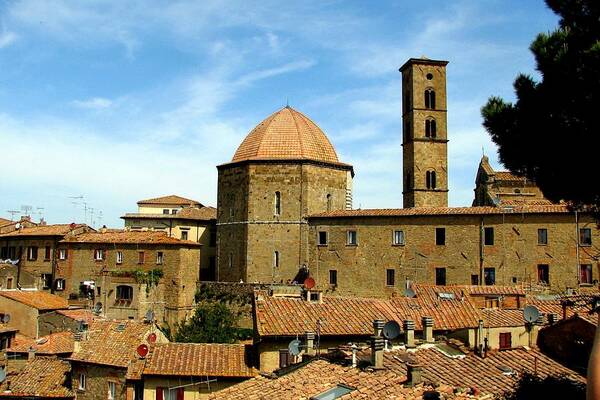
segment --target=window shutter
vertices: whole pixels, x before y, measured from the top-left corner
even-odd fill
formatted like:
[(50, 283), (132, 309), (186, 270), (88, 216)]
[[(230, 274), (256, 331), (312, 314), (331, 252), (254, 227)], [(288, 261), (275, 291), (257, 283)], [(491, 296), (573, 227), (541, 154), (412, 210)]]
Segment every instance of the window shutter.
[(163, 400), (163, 388), (161, 387), (157, 387), (156, 390), (156, 400)]
[(177, 391), (176, 396), (176, 400), (184, 400), (184, 388), (178, 388)]

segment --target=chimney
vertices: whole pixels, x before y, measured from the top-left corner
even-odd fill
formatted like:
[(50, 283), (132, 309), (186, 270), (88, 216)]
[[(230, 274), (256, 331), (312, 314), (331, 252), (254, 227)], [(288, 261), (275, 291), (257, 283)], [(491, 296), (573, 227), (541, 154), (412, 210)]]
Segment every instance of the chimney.
[(33, 360), (35, 357), (35, 351), (36, 351), (34, 347), (32, 345), (28, 350), (28, 360)]
[(545, 313), (540, 313), (537, 320), (536, 319), (536, 324), (539, 325), (544, 325)]
[(404, 320), (403, 326), (404, 324), (405, 338), (405, 344), (407, 348), (414, 348), (415, 346), (415, 338), (414, 336), (415, 324), (413, 320)]
[(352, 348), (351, 346), (352, 352), (352, 366), (354, 369), (357, 365), (357, 356), (358, 346), (355, 345), (357, 344), (352, 344)]
[(315, 334), (314, 332), (307, 332), (305, 333), (306, 343), (306, 354), (311, 356), (315, 354), (314, 344)]
[(479, 320), (479, 321), (476, 340), (476, 353), (483, 357), (484, 351), (484, 322), (483, 320)]
[(558, 319), (558, 315), (555, 313), (549, 313), (547, 314), (548, 324), (552, 325), (556, 323)]
[(425, 316), (422, 318), (423, 332), (423, 338), (426, 343), (432, 343), (434, 342), (433, 329), (433, 318), (431, 317)]
[(423, 382), (422, 375), (422, 365), (415, 363), (407, 363), (407, 379), (406, 386), (413, 387), (418, 385)]
[(562, 311), (562, 318), (563, 320), (567, 319), (567, 305), (565, 301), (561, 301)]
[(100, 232), (102, 233), (106, 233), (107, 231), (107, 227), (108, 226), (104, 225), (100, 228)]
[(382, 320), (373, 320), (374, 335), (370, 338), (372, 339), (371, 344), (371, 364), (374, 369), (383, 369), (384, 359), (384, 339), (382, 336), (382, 332), (385, 322)]

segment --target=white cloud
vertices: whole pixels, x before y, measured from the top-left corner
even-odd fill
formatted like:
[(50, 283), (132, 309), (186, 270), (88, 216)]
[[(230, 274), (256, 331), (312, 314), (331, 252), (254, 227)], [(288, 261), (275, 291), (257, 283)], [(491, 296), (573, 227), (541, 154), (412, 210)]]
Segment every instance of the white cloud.
[(14, 43), (17, 39), (18, 37), (15, 33), (4, 30), (0, 32), (0, 49), (7, 47)]
[(113, 101), (109, 99), (98, 97), (88, 99), (84, 100), (76, 100), (72, 102), (73, 105), (79, 108), (94, 110), (101, 110), (109, 108), (113, 105)]

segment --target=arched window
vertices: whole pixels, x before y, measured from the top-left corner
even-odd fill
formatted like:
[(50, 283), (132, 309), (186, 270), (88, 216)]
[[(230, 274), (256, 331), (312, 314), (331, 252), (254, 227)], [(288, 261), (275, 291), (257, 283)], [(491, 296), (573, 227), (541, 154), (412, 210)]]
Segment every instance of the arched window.
[(326, 198), (327, 204), (326, 202), (327, 207), (327, 211), (331, 211), (332, 209), (332, 196), (331, 194), (327, 194)]
[(434, 171), (426, 171), (426, 188), (429, 189), (435, 189), (436, 187), (436, 172)]
[(120, 285), (116, 287), (116, 300), (119, 301), (131, 301), (133, 298), (133, 287), (126, 285)]
[(426, 137), (435, 138), (437, 133), (436, 121), (433, 119), (427, 119), (425, 122), (425, 135)]
[(435, 109), (435, 91), (432, 89), (426, 89), (424, 93), (424, 96), (425, 108), (430, 109)]
[(278, 216), (281, 214), (281, 193), (278, 191), (275, 192), (274, 205), (274, 214)]

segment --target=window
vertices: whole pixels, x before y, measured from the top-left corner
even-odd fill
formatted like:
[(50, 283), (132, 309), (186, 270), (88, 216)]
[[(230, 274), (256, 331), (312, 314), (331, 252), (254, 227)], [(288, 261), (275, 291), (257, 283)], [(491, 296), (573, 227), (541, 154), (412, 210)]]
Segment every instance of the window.
[(426, 171), (426, 185), (427, 189), (436, 189), (436, 172), (434, 171)]
[(176, 209), (172, 209), (171, 212), (172, 215), (175, 215), (176, 214), (178, 210)]
[(347, 242), (346, 244), (350, 246), (356, 246), (357, 244), (357, 232), (354, 230), (350, 230), (348, 231), (347, 232)]
[(581, 228), (580, 231), (580, 239), (579, 241), (581, 246), (591, 246), (592, 244), (592, 240), (591, 229), (589, 228)]
[(427, 73), (426, 75), (426, 79), (428, 80), (432, 80), (433, 78), (433, 74), (431, 73)]
[(332, 285), (337, 285), (337, 270), (329, 270), (329, 284)]
[(104, 250), (102, 249), (95, 249), (94, 252), (94, 260), (96, 261), (100, 261), (104, 260)]
[(61, 291), (65, 290), (65, 279), (61, 278), (55, 280), (55, 290)]
[(332, 195), (327, 193), (326, 200), (327, 211), (331, 211), (332, 209)]
[(355, 388), (341, 384), (337, 384), (337, 386), (327, 390), (312, 397), (311, 396), (311, 400), (333, 400), (338, 399), (356, 390)]
[(282, 368), (288, 367), (291, 363), (291, 358), (288, 349), (280, 349), (279, 352), (279, 367)]
[(395, 270), (393, 269), (387, 269), (386, 272), (386, 286), (395, 286)]
[(471, 285), (479, 285), (479, 275), (477, 274), (472, 274), (471, 277)]
[(162, 211), (164, 215), (168, 215), (170, 212), (170, 210), (168, 209), (163, 209)]
[(145, 256), (144, 251), (139, 251), (138, 254), (138, 264), (144, 264), (145, 260)]
[(438, 267), (436, 268), (435, 269), (435, 284), (443, 286), (446, 285), (446, 268), (444, 267)]
[(434, 119), (427, 119), (425, 122), (425, 137), (431, 138), (435, 138), (437, 133), (437, 129), (436, 122)]
[(541, 228), (539, 229), (538, 230), (538, 245), (547, 245), (548, 243), (547, 229), (545, 228)]
[(485, 227), (484, 230), (484, 244), (487, 245), (494, 245), (494, 228), (492, 227)]
[(549, 265), (545, 264), (539, 264), (537, 267), (538, 283), (545, 284), (549, 284)]
[(12, 277), (8, 277), (7, 279), (6, 288), (8, 289), (12, 289), (13, 287), (13, 279)]
[(78, 389), (82, 391), (85, 391), (86, 389), (86, 376), (84, 373), (80, 373), (79, 375), (78, 384)]
[(321, 246), (326, 246), (327, 244), (327, 232), (325, 231), (319, 231), (318, 234), (318, 242), (317, 244)]
[(42, 288), (45, 289), (50, 289), (52, 284), (52, 274), (44, 273), (45, 274), (41, 274), (42, 284)]
[(273, 256), (273, 267), (278, 268), (279, 268), (280, 264), (280, 255), (278, 251), (274, 251)]
[(445, 228), (436, 228), (435, 231), (435, 237), (436, 245), (445, 245), (446, 237), (445, 232)]
[(123, 255), (122, 251), (117, 251), (116, 254), (116, 263), (118, 264), (122, 264), (123, 262)]
[(486, 297), (485, 300), (485, 308), (489, 308), (494, 309), (499, 308), (500, 303), (498, 297)]
[(49, 246), (45, 246), (45, 253), (44, 260), (50, 260), (51, 258), (51, 252), (52, 254), (51, 247)]
[(580, 267), (580, 284), (592, 284), (592, 265), (590, 264), (581, 264)]
[(278, 216), (281, 214), (281, 193), (278, 191), (275, 192), (274, 203), (274, 213), (277, 217)]
[(485, 285), (495, 285), (495, 268), (484, 268), (484, 281)]
[(34, 246), (30, 246), (29, 248), (28, 246), (27, 259), (31, 261), (37, 260), (38, 248), (39, 247)]
[(188, 231), (186, 230), (182, 230), (181, 233), (181, 240), (188, 240)]
[(160, 251), (156, 253), (156, 264), (159, 265), (163, 264), (163, 252)]
[(133, 287), (126, 285), (118, 285), (116, 289), (116, 300), (121, 301), (131, 301), (133, 298)]
[(116, 395), (116, 383), (114, 382), (108, 382), (108, 400), (114, 400)]
[(403, 245), (405, 244), (405, 240), (404, 233), (402, 230), (395, 230), (393, 233), (393, 244), (396, 245)]
[(510, 331), (505, 333), (500, 333), (499, 336), (499, 349), (501, 350), (510, 349), (512, 346), (512, 342), (511, 335)]
[(430, 109), (435, 109), (435, 91), (432, 89), (426, 89), (424, 93), (424, 98), (425, 108)]
[(59, 260), (65, 260), (67, 259), (68, 255), (67, 249), (59, 249), (58, 254), (59, 252)]
[(228, 265), (229, 269), (232, 269), (233, 265), (233, 254), (231, 253), (229, 253), (228, 260)]

